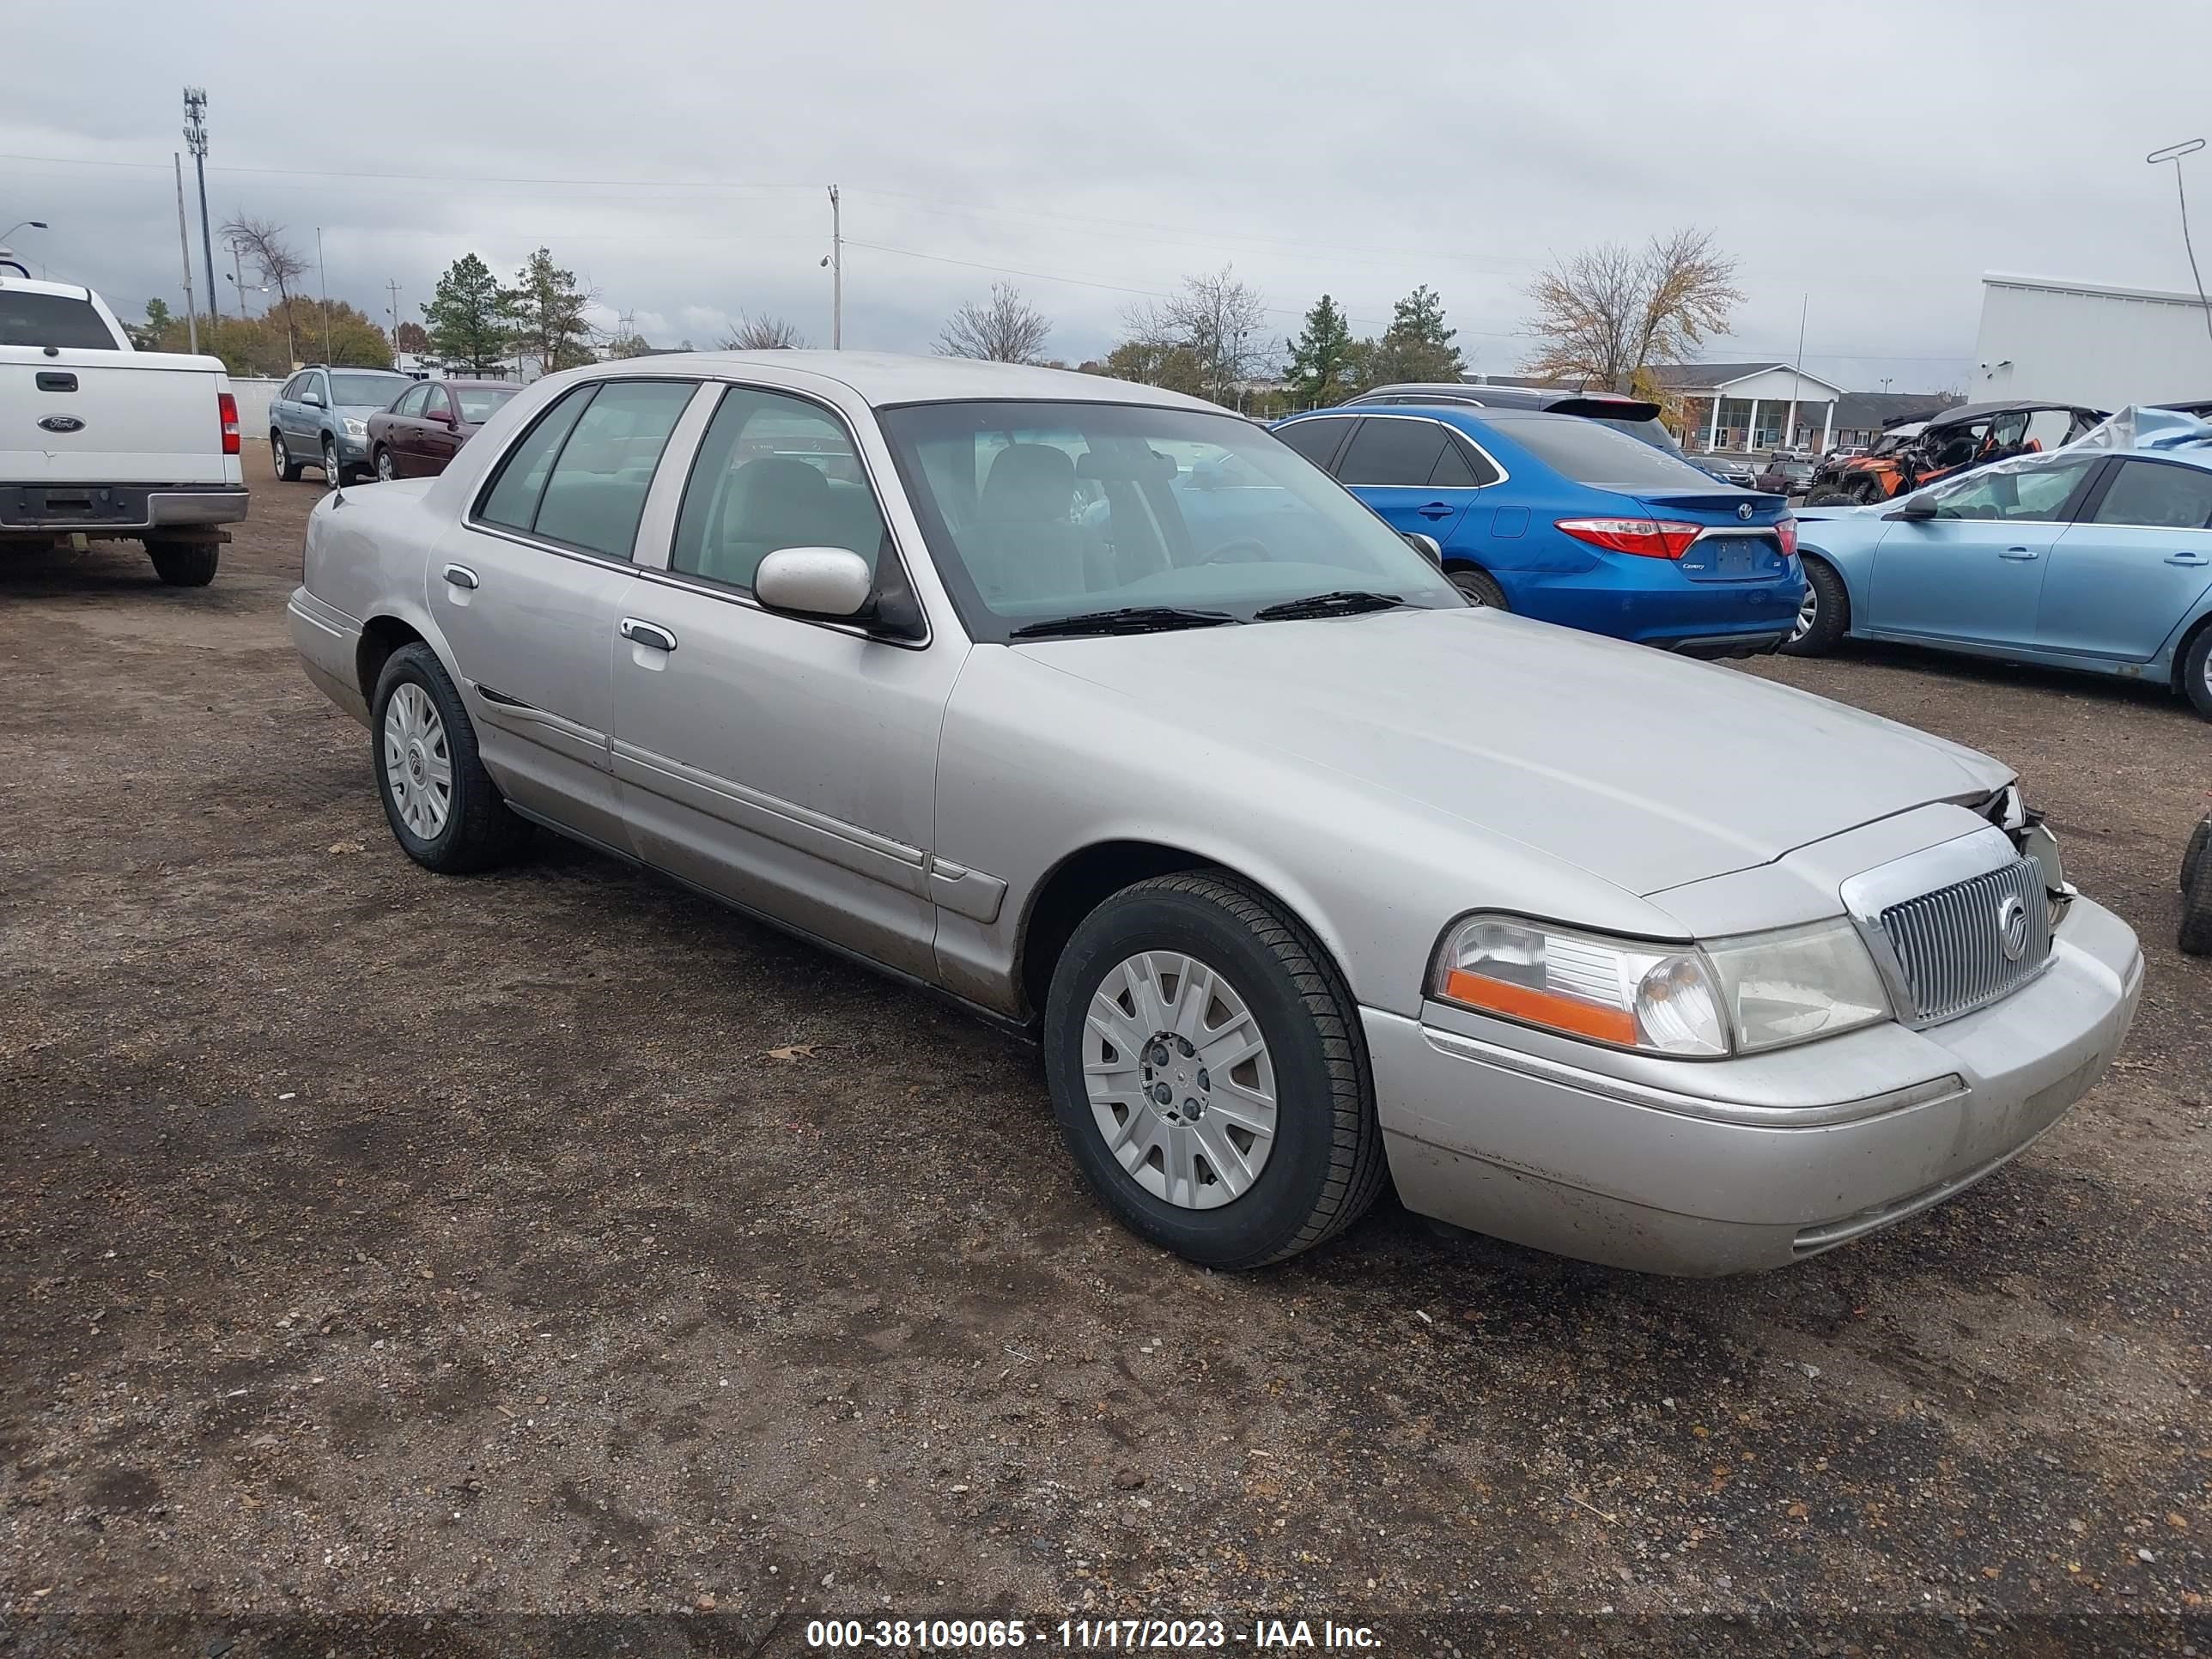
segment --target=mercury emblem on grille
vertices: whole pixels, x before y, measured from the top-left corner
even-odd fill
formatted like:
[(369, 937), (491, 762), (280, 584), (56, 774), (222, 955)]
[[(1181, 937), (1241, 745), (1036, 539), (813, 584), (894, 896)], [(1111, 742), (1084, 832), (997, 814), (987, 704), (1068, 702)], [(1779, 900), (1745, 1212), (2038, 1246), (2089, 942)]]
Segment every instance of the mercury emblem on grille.
[(2018, 962), (2023, 956), (2028, 945), (2029, 926), (2027, 908), (2023, 900), (2015, 895), (2004, 897), (1996, 907), (1996, 920), (2000, 945), (2008, 962)]

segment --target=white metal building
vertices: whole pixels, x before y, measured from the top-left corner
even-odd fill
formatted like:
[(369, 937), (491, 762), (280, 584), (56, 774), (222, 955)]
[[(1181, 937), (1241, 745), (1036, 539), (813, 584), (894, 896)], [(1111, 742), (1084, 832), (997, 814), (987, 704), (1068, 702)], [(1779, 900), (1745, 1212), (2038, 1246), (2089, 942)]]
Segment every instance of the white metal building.
[(2212, 398), (2212, 319), (2196, 295), (1994, 273), (1986, 275), (1970, 401), (2044, 398), (2115, 410), (2130, 403)]

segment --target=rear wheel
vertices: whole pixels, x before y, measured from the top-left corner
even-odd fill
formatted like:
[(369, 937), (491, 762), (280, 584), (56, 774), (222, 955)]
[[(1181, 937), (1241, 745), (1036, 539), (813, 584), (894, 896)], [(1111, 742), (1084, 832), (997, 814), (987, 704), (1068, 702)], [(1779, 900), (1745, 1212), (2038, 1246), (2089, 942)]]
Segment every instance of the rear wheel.
[(294, 459), (289, 453), (281, 432), (272, 428), (269, 436), (274, 470), (281, 481), (295, 482), (301, 478), (302, 464)]
[(1821, 656), (1832, 649), (1848, 630), (1850, 617), (1849, 594), (1838, 574), (1824, 561), (1809, 556), (1802, 560), (1808, 586), (1791, 634), (1781, 648), (1785, 653), (1802, 656)]
[(1462, 566), (1450, 569), (1447, 574), (1452, 584), (1472, 605), (1504, 610), (1510, 609), (1501, 586), (1487, 573), (1474, 568)]
[(449, 675), (429, 647), (417, 641), (393, 651), (379, 678), (373, 705), (374, 762), (380, 793), (392, 833), (410, 858), (440, 873), (467, 873), (491, 868), (511, 860), (528, 839), (528, 825), (510, 812), (479, 758), (471, 724)]
[(143, 543), (160, 580), (166, 585), (181, 586), (205, 586), (212, 581), (219, 565), (220, 548), (215, 544), (149, 538)]
[(2184, 654), (2180, 675), (2181, 687), (2199, 715), (2212, 720), (2212, 623), (2200, 628)]
[(2183, 898), (2183, 915), (2178, 936), (2179, 948), (2185, 953), (2199, 956), (2212, 955), (2212, 857), (2199, 856)]
[(1382, 1186), (1385, 1164), (1355, 1003), (1318, 942), (1263, 896), (1227, 875), (1189, 872), (1137, 883), (1112, 896), (1079, 925), (1055, 966), (1045, 1014), (1046, 1066), (1060, 1132), (1085, 1179), (1116, 1216), (1138, 1234), (1207, 1267), (1249, 1269), (1285, 1259), (1334, 1237), (1369, 1207)]
[(2183, 892), (2187, 893), (2193, 884), (2196, 873), (2203, 864), (2208, 844), (2212, 844), (2212, 817), (2208, 817), (2196, 826), (2185, 848), (2180, 872), (2179, 885)]
[(376, 453), (374, 466), (376, 478), (380, 482), (392, 482), (397, 476), (392, 455), (388, 448), (380, 447)]

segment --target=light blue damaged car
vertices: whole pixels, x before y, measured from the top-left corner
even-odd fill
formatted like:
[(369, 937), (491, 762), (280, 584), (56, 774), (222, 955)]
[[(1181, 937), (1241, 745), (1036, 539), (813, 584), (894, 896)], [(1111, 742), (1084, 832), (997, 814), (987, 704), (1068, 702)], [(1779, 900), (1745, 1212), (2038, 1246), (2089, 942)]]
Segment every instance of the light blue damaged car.
[(2066, 447), (2004, 461), (1896, 500), (1863, 507), (1797, 509), (1808, 593), (1785, 652), (1821, 655), (1846, 636), (1899, 642), (2168, 684), (2212, 720), (2212, 423), (2170, 410), (2129, 408)]

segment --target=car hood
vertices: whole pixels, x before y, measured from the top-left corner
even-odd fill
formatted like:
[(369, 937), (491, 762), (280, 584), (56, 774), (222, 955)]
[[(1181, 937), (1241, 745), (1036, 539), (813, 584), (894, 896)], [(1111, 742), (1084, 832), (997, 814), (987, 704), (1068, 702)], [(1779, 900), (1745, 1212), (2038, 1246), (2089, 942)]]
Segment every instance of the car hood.
[(2000, 762), (1926, 733), (1744, 672), (1485, 609), (1450, 609), (1024, 644), (1020, 653), (1230, 743), (1258, 744), (1346, 780), (1418, 802), (1485, 832), (1539, 848), (1640, 896), (1773, 860), (1796, 848), (1933, 800), (1978, 800), (2011, 780)]

